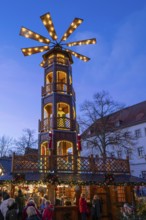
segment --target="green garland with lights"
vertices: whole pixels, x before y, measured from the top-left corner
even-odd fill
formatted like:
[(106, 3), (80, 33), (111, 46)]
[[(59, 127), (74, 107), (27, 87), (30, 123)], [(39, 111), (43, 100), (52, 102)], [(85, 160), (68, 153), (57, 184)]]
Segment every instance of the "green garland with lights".
[(48, 173), (47, 176), (44, 177), (44, 181), (46, 184), (46, 182), (51, 184), (54, 185), (60, 185), (60, 180), (58, 176), (54, 174), (50, 173)]
[(99, 182), (99, 180), (93, 181), (89, 180), (85, 181), (81, 180), (77, 180), (69, 179), (67, 180), (63, 178), (63, 175), (60, 177), (57, 175), (53, 173), (49, 173), (42, 178), (43, 179), (35, 180), (25, 180), (25, 175), (21, 174), (23, 175), (18, 174), (13, 177), (13, 180), (4, 180), (0, 181), (0, 184), (15, 184), (13, 185), (22, 184), (28, 184), (26, 185), (33, 184), (47, 184), (57, 185), (64, 184), (72, 186), (77, 186), (75, 185), (84, 186), (96, 185), (99, 186), (139, 186), (137, 185), (142, 186), (146, 185), (146, 183), (142, 182), (136, 183), (138, 182), (134, 182), (126, 183), (124, 182), (116, 183), (114, 175), (109, 173), (104, 175), (103, 178), (103, 180)]

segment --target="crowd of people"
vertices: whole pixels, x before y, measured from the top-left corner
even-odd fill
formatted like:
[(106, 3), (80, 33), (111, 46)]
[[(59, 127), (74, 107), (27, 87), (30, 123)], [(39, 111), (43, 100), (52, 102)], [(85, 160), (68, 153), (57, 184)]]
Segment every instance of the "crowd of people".
[(86, 194), (82, 193), (79, 200), (79, 210), (81, 214), (81, 219), (83, 220), (87, 220), (88, 215), (90, 215), (92, 220), (99, 220), (101, 219), (102, 207), (102, 203), (99, 197), (97, 196), (99, 195), (94, 195), (92, 200), (91, 202), (91, 206), (90, 211), (88, 205), (87, 206), (87, 201), (85, 197), (85, 195)]
[(41, 199), (41, 203), (38, 208), (38, 206), (35, 202), (33, 197), (31, 197), (26, 200), (26, 197), (25, 197), (20, 189), (15, 197), (16, 198), (11, 198), (8, 192), (0, 192), (0, 220), (47, 220), (52, 220), (53, 215), (54, 211), (54, 207), (51, 203), (51, 201), (44, 197)]
[[(0, 192), (0, 220), (53, 220), (54, 208), (54, 207), (50, 200), (48, 200), (47, 196), (44, 195), (38, 203), (37, 198), (36, 200), (35, 194), (26, 199), (26, 197), (22, 192), (20, 188), (15, 198), (11, 198), (8, 192)], [(90, 215), (92, 220), (100, 220), (101, 215), (102, 211), (102, 206), (101, 201), (98, 195), (94, 195), (89, 209), (86, 198), (84, 193), (82, 193), (79, 199), (79, 211), (81, 215), (81, 219), (83, 220), (87, 220), (87, 216), (89, 216)]]

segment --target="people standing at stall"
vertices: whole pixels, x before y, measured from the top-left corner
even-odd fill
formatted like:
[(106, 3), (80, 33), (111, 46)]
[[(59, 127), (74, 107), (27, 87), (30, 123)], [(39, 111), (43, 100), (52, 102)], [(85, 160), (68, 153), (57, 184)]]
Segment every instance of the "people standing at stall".
[(85, 198), (85, 194), (83, 193), (82, 193), (79, 199), (79, 210), (81, 214), (81, 218), (82, 220), (86, 220), (87, 219), (87, 215), (88, 211), (87, 202)]
[(54, 212), (54, 207), (51, 203), (51, 201), (47, 200), (46, 202), (44, 211), (42, 216), (42, 220), (52, 220)]
[(41, 213), (39, 211), (36, 207), (35, 202), (33, 200), (29, 200), (26, 206), (23, 210), (22, 216), (22, 220), (27, 220), (28, 215), (27, 212), (27, 208), (31, 206), (32, 208), (33, 206), (36, 212), (38, 217), (41, 217)]
[(21, 189), (19, 189), (18, 192), (17, 196), (15, 198), (16, 204), (17, 202), (18, 212), (18, 220), (21, 220), (22, 218), (22, 213), (25, 206), (25, 196), (23, 194)]
[(42, 214), (45, 208), (46, 201), (45, 197), (44, 199), (43, 197), (40, 205), (40, 209), (39, 207), (41, 214)]
[(29, 206), (26, 211), (27, 213), (27, 217), (28, 215), (27, 220), (41, 220), (41, 219), (37, 214), (36, 210), (33, 206)]
[(7, 210), (5, 219), (8, 220), (18, 220), (17, 207), (17, 202), (16, 204), (15, 199), (11, 198), (8, 200), (7, 208), (8, 206), (8, 210)]
[(92, 220), (99, 220), (101, 216), (101, 210), (102, 212), (100, 197), (99, 199), (98, 195), (94, 195), (92, 202), (91, 212)]
[(1, 190), (0, 193), (0, 206), (3, 200), (3, 196)]
[(3, 200), (0, 207), (2, 215), (3, 215), (4, 219), (5, 220), (6, 218), (6, 213), (8, 209), (7, 204), (8, 206), (8, 202), (10, 198), (9, 194), (7, 192), (3, 192)]
[(37, 208), (41, 207), (40, 206), (40, 204), (41, 200), (39, 194), (38, 196), (38, 192), (34, 192), (32, 196), (33, 199), (35, 203)]
[(4, 220), (3, 213), (2, 215), (1, 209), (1, 205), (3, 200), (3, 196), (1, 190), (0, 192), (0, 220)]

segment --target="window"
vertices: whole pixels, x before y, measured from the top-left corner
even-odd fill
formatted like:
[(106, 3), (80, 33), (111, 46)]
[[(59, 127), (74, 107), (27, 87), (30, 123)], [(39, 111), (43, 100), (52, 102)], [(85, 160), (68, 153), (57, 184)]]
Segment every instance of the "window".
[(122, 151), (121, 150), (117, 152), (117, 154), (118, 158), (122, 158)]
[(132, 149), (127, 149), (127, 156), (130, 158), (128, 159), (132, 159)]
[(118, 202), (125, 202), (126, 201), (125, 198), (125, 193), (124, 186), (117, 186), (117, 192)]
[(139, 157), (143, 157), (144, 155), (144, 148), (142, 147), (140, 147), (136, 150), (138, 151), (138, 155)]
[(130, 132), (125, 132), (124, 134), (125, 138), (129, 138), (130, 136)]
[(135, 131), (135, 137), (137, 138), (141, 137), (141, 131), (142, 130), (138, 129), (136, 130)]
[(142, 171), (142, 178), (146, 179), (146, 171)]
[(118, 133), (116, 136), (116, 140), (119, 141), (120, 139), (120, 135)]
[(94, 134), (94, 127), (91, 127), (90, 129), (90, 133), (91, 135)]
[(115, 122), (115, 127), (121, 127), (119, 126), (123, 123), (121, 122), (123, 121), (119, 120)]
[(111, 157), (115, 157), (115, 153), (113, 152), (111, 152), (110, 155)]
[(86, 143), (87, 147), (90, 147), (91, 145), (91, 144), (88, 140)]
[(110, 144), (114, 143), (114, 137), (110, 136), (108, 139), (110, 143)]

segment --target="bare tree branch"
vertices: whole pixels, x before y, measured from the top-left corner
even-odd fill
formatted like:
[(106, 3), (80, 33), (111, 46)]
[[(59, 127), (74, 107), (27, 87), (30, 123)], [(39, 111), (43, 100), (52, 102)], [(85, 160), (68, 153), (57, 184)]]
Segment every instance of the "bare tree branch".
[[(88, 101), (86, 100), (81, 106), (81, 112), (82, 114), (78, 119), (79, 124), (81, 128), (82, 134), (82, 138), (86, 144), (86, 147), (90, 148), (93, 153), (93, 148), (103, 156), (107, 156), (109, 146), (117, 146), (117, 148), (123, 147), (127, 146), (127, 148), (134, 145), (135, 141), (134, 137), (128, 133), (128, 131), (120, 128), (122, 127), (116, 125), (116, 122), (120, 123), (120, 118), (115, 119), (115, 112), (119, 112), (119, 116), (121, 114), (120, 113), (124, 107), (124, 105), (114, 101), (110, 96), (108, 92), (104, 91), (96, 93), (93, 97), (93, 101)], [(126, 135), (126, 133), (128, 134), (130, 135)]]
[(36, 138), (35, 137), (35, 131), (27, 128), (28, 129), (23, 129), (23, 133), (21, 137), (19, 137), (16, 141), (15, 139), (15, 144), (17, 148), (17, 153), (22, 154), (24, 154), (27, 147), (28, 148), (36, 148), (37, 146), (37, 142), (38, 142)]
[(9, 156), (9, 154), (12, 149), (13, 143), (13, 139), (7, 136), (4, 135), (0, 137), (0, 157)]

